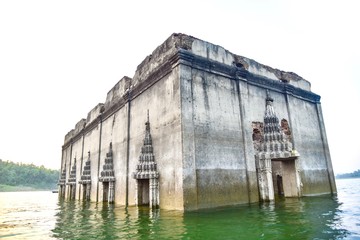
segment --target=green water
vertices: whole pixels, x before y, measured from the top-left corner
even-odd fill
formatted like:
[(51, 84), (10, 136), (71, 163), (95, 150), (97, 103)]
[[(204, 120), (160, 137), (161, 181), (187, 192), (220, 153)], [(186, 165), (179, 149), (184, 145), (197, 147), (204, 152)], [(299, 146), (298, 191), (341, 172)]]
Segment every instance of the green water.
[(327, 239), (346, 236), (348, 231), (337, 226), (339, 218), (337, 213), (339, 206), (338, 202), (329, 196), (300, 199), (287, 199), (274, 204), (256, 204), (183, 213), (176, 211), (157, 210), (153, 211), (147, 208), (137, 208), (133, 207), (126, 209), (122, 207), (104, 204), (97, 204), (60, 203), (60, 211), (57, 216), (57, 223), (53, 232), (56, 237), (68, 239), (122, 239), (126, 238), (135, 239), (241, 239), (312, 239), (316, 238)]
[(339, 192), (337, 196), (327, 196), (308, 197), (280, 200), (275, 203), (243, 205), (183, 213), (179, 211), (151, 210), (145, 207), (141, 208), (133, 207), (126, 208), (116, 205), (62, 201), (58, 201), (56, 195), (49, 192), (5, 193), (0, 193), (0, 238), (9, 239), (163, 239), (360, 239), (360, 179), (350, 180), (337, 180)]

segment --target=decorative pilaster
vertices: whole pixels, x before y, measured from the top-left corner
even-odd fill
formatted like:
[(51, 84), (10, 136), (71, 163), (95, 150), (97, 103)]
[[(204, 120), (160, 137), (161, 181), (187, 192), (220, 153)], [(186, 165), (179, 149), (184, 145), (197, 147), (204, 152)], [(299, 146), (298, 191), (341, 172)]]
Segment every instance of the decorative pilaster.
[(287, 158), (293, 156), (292, 149), (292, 144), (286, 140), (280, 126), (278, 117), (277, 117), (273, 107), (273, 99), (269, 96), (269, 92), (267, 90), (266, 107), (264, 119), (264, 142), (260, 145), (259, 154), (258, 152), (259, 157), (263, 159), (268, 158), (274, 159), (275, 158)]
[(150, 191), (149, 196), (150, 204), (149, 202), (150, 207), (155, 208), (159, 206), (159, 185), (158, 178), (151, 178), (149, 181), (150, 187)]
[(91, 182), (91, 165), (90, 154), (90, 150), (88, 153), (88, 158), (86, 162), (82, 173), (81, 178), (79, 182), (79, 184), (82, 184), (84, 189), (85, 189), (85, 200), (89, 201), (90, 200)]
[(259, 159), (257, 162), (257, 169), (258, 177), (259, 191), (261, 200), (265, 201), (269, 201), (274, 200), (274, 191), (272, 173), (271, 163), (271, 159), (269, 158), (265, 158), (267, 159)]
[[(108, 190), (108, 195), (107, 199), (109, 203), (113, 203), (115, 199), (114, 196), (115, 195), (114, 186), (115, 179), (113, 165), (113, 157), (112, 144), (111, 141), (109, 147), (109, 151), (110, 152), (106, 153), (105, 164), (103, 165), (103, 169), (101, 172), (101, 176), (99, 177), (99, 181), (104, 183), (108, 183)], [(106, 184), (105, 184), (102, 185), (105, 187), (107, 186)]]
[[(157, 170), (157, 165), (155, 161), (155, 157), (153, 153), (152, 139), (150, 131), (149, 113), (148, 113), (145, 131), (145, 136), (143, 141), (143, 145), (141, 149), (141, 153), (139, 159), (139, 161), (136, 167), (136, 172), (133, 172), (133, 178), (137, 180), (137, 193), (136, 200), (137, 204), (143, 203), (147, 196), (143, 196), (144, 188), (149, 190), (149, 203), (150, 207), (155, 208), (159, 206), (159, 184), (158, 180), (159, 176), (159, 172)], [(142, 184), (140, 184), (140, 181), (146, 182), (147, 179), (149, 182), (147, 187)], [(139, 199), (140, 195), (143, 199)]]
[(299, 156), (296, 151), (293, 150), (291, 142), (287, 141), (282, 130), (280, 126), (278, 117), (277, 117), (273, 107), (273, 99), (269, 95), (268, 90), (267, 93), (264, 120), (264, 138), (259, 147), (259, 149), (255, 156), (256, 165), (257, 169), (260, 199), (264, 201), (269, 201), (274, 200), (274, 190), (272, 172), (272, 168), (271, 159), (294, 159)]
[(91, 183), (87, 183), (89, 184), (86, 184), (86, 188), (85, 192), (86, 190), (85, 195), (85, 199), (88, 201), (90, 201), (91, 191)]
[(109, 184), (109, 190), (108, 194), (109, 193), (108, 197), (108, 201), (109, 203), (113, 203), (115, 199), (115, 194), (114, 183), (115, 183), (114, 181), (110, 181)]
[(75, 199), (76, 189), (76, 158), (74, 158), (74, 163), (71, 169), (68, 181), (66, 184), (70, 186), (70, 200)]
[(60, 180), (59, 178), (58, 184), (60, 189), (59, 190), (59, 196), (60, 198), (64, 198), (65, 196), (66, 179), (66, 163), (61, 173)]

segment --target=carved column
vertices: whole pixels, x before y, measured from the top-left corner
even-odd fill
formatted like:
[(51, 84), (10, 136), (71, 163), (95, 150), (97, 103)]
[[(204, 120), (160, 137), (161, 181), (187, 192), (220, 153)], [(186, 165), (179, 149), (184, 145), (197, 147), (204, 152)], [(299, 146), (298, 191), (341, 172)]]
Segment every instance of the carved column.
[(158, 179), (156, 178), (152, 178), (149, 183), (150, 185), (150, 202), (149, 204), (151, 208), (155, 208), (159, 206), (159, 188)]
[(274, 191), (272, 175), (271, 164), (271, 160), (270, 158), (266, 158), (264, 159), (259, 159), (259, 168), (258, 172), (259, 176), (259, 188), (261, 200), (266, 201), (270, 201), (274, 200)]
[(109, 190), (108, 201), (109, 203), (113, 203), (114, 201), (114, 181), (110, 181), (109, 184)]

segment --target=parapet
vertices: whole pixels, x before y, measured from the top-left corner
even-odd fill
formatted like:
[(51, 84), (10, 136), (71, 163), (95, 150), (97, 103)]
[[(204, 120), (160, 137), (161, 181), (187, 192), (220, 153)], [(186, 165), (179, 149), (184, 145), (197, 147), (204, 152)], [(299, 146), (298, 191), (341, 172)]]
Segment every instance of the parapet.
[(70, 130), (65, 136), (64, 143), (67, 143), (74, 135), (74, 129)]
[(274, 80), (279, 80), (283, 82), (288, 83), (294, 86), (302, 89), (307, 91), (311, 91), (311, 86), (310, 82), (304, 79), (295, 73), (291, 72), (287, 72), (277, 69), (272, 68), (268, 66), (261, 64), (251, 59), (244, 57), (240, 56), (236, 56), (239, 60), (237, 61), (241, 61), (246, 63), (246, 65), (244, 65), (245, 69), (252, 73), (256, 75), (258, 75)]
[(288, 84), (303, 90), (310, 92), (311, 86), (309, 82), (293, 72), (288, 72), (273, 68), (257, 62), (251, 59), (238, 55), (234, 54), (222, 47), (199, 39), (182, 33), (173, 33), (166, 41), (160, 45), (138, 65), (137, 69), (132, 79), (125, 75), (107, 94), (105, 104), (100, 103), (89, 112), (86, 119), (82, 119), (76, 124), (75, 129), (70, 131), (65, 137), (65, 143), (78, 134), (85, 126), (89, 126), (102, 113), (109, 113), (126, 101), (127, 95), (130, 89), (136, 89), (142, 82), (147, 81), (152, 74), (154, 74), (166, 64), (169, 69), (169, 64), (173, 64), (173, 60), (177, 53), (181, 52), (185, 52), (200, 59), (210, 65), (214, 63), (225, 67), (225, 69), (236, 69), (240, 68), (254, 75), (259, 76), (266, 81), (267, 79), (277, 81)]
[(86, 119), (82, 118), (84, 119), (82, 119), (75, 125), (74, 134), (75, 135), (77, 134), (85, 127), (86, 123)]
[(88, 123), (90, 123), (96, 119), (100, 114), (101, 113), (104, 111), (104, 104), (102, 103), (100, 103), (97, 105), (88, 113), (86, 121)]
[(100, 113), (104, 111), (104, 104), (102, 103), (100, 103), (97, 105), (88, 113), (87, 118), (88, 119), (82, 119), (76, 124), (74, 129), (70, 130), (65, 136), (64, 142), (64, 146), (72, 139), (75, 137), (79, 136), (78, 135), (84, 128), (98, 117)]
[(288, 72), (276, 69), (257, 62), (251, 59), (238, 55), (234, 54), (222, 47), (199, 39), (191, 36), (180, 33), (174, 33), (162, 44), (155, 49), (152, 54), (146, 57), (138, 67), (133, 78), (132, 84), (134, 87), (141, 82), (147, 79), (147, 77), (157, 70), (162, 65), (170, 59), (180, 48), (189, 51), (195, 55), (230, 66), (236, 66), (241, 67), (253, 74), (273, 80), (285, 82), (309, 92), (311, 87), (310, 82), (309, 82), (293, 72)]
[(116, 103), (122, 98), (126, 95), (129, 90), (131, 83), (131, 78), (124, 76), (107, 94), (107, 95), (104, 107), (105, 107), (105, 110), (109, 109), (110, 107)]
[(164, 43), (159, 46), (139, 64), (133, 78), (132, 85), (134, 87), (135, 87), (140, 83), (147, 79), (150, 74), (155, 71), (156, 71), (157, 68), (161, 66), (167, 61), (175, 54), (177, 50), (176, 46), (176, 42), (179, 41), (178, 35), (172, 34)]

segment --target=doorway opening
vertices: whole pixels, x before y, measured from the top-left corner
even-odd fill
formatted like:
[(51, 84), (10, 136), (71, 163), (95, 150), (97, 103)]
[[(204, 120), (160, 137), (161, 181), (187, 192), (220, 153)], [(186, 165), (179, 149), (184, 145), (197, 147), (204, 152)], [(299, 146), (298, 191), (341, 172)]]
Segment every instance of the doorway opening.
[(277, 190), (278, 190), (277, 192), (279, 196), (284, 196), (283, 183), (282, 176), (278, 175), (277, 176)]
[(103, 182), (103, 202), (108, 202), (109, 188), (109, 182)]
[(69, 200), (74, 200), (75, 198), (76, 190), (76, 186), (75, 184), (71, 184), (70, 186), (69, 184), (69, 192), (70, 192), (69, 196)]
[(64, 185), (60, 185), (59, 196), (59, 197), (63, 199), (64, 197), (65, 199), (65, 186)]
[(82, 198), (83, 200), (87, 200), (86, 197), (86, 186), (84, 183), (82, 186)]
[(138, 196), (138, 205), (149, 205), (150, 201), (148, 200), (150, 199), (149, 194), (150, 194), (149, 187), (149, 179), (138, 179), (137, 189), (138, 193), (137, 198)]
[(295, 159), (283, 159), (281, 160), (272, 160), (272, 173), (274, 192), (276, 194), (280, 197), (298, 197), (299, 195), (296, 171), (295, 163)]

